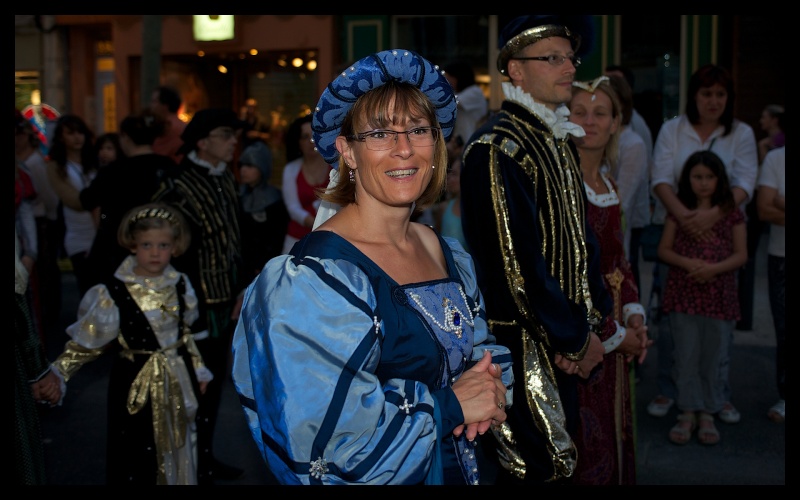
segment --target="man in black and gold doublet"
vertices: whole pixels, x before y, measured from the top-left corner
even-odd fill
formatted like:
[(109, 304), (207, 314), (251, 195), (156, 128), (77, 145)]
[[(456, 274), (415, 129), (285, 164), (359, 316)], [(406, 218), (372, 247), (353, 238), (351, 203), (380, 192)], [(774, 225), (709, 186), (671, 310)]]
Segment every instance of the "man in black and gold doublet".
[[(609, 316), (612, 304), (602, 282), (599, 267), (599, 249), (586, 217), (586, 201), (577, 150), (569, 135), (584, 136), (584, 129), (566, 120), (569, 113), (563, 103), (568, 102), (572, 90), (563, 82), (571, 82), (580, 38), (563, 24), (559, 16), (525, 16), (510, 23), (501, 36), (507, 40), (497, 61), (502, 73), (510, 75), (512, 82), (503, 83), (505, 98), (498, 113), (474, 133), (464, 150), (461, 180), (463, 230), (475, 262), (480, 287), (485, 297), (488, 323), (498, 342), (511, 349), (515, 379), (515, 404), (509, 409), (507, 421), (484, 436), (490, 460), (498, 464), (497, 484), (559, 482), (570, 480), (578, 457), (570, 435), (578, 428), (577, 375), (586, 377), (602, 358), (603, 347), (600, 340), (617, 328)], [(548, 56), (562, 57), (549, 63)]]

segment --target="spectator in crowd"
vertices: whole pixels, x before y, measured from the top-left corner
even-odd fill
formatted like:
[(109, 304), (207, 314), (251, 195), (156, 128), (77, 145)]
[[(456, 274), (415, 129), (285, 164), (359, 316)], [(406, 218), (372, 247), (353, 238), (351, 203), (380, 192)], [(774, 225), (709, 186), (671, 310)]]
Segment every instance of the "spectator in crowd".
[(240, 113), (240, 119), (244, 122), (244, 126), (242, 130), (242, 150), (257, 142), (268, 143), (270, 136), (270, 122), (259, 112), (257, 99), (252, 98), (248, 98)]
[(89, 186), (97, 173), (97, 158), (93, 146), (94, 134), (82, 118), (74, 114), (63, 114), (57, 121), (49, 151), (48, 172), (48, 179), (63, 204), (65, 231), (63, 244), (66, 254), (69, 258), (76, 278), (79, 293), (83, 296), (91, 285), (92, 279), (91, 269), (87, 265), (88, 254), (97, 231), (95, 218), (91, 212), (85, 210), (80, 203), (79, 194), (81, 190)]
[[(652, 158), (654, 145), (653, 135), (646, 121), (636, 108), (632, 104), (631, 111), (631, 115), (629, 123), (630, 128), (638, 135), (642, 138), (646, 147), (648, 161)], [(635, 76), (632, 70), (626, 66), (618, 65), (608, 65), (605, 69), (605, 75), (610, 76), (615, 75), (624, 79), (630, 88), (632, 95), (635, 91)]]
[[(735, 92), (733, 79), (727, 69), (713, 64), (707, 64), (697, 69), (689, 79), (685, 112), (663, 124), (656, 139), (651, 176), (651, 188), (657, 200), (653, 216), (653, 224), (663, 224), (667, 212), (674, 215), (679, 225), (693, 237), (702, 240), (713, 238), (712, 227), (724, 215), (717, 205), (687, 208), (677, 195), (678, 181), (688, 156), (700, 150), (712, 150), (723, 160), (736, 205), (741, 209), (753, 195), (758, 169), (758, 163), (755, 136), (750, 126), (734, 117)], [(674, 349), (670, 321), (659, 321), (656, 343), (658, 347), (658, 394), (648, 405), (648, 414), (659, 417), (664, 416), (674, 403), (675, 389), (672, 373)], [(720, 360), (720, 372), (725, 380), (726, 403), (719, 413), (720, 420), (731, 424), (739, 422), (741, 415), (731, 401), (731, 389), (727, 381), (733, 337), (731, 333), (727, 341), (728, 348)], [(668, 267), (659, 263), (659, 277), (663, 284), (668, 280)]]
[(784, 107), (776, 104), (769, 104), (762, 111), (759, 123), (761, 130), (768, 135), (758, 141), (759, 163), (762, 163), (768, 151), (785, 145), (784, 116)]
[(736, 205), (724, 164), (719, 156), (710, 150), (700, 150), (688, 156), (678, 182), (677, 197), (688, 210), (717, 208), (721, 215), (710, 229), (714, 238), (696, 238), (685, 225), (680, 225), (678, 217), (672, 214), (667, 216), (658, 251), (659, 257), (669, 268), (663, 295), (662, 309), (669, 321), (674, 344), (674, 374), (677, 391), (678, 421), (669, 432), (669, 440), (678, 445), (686, 444), (697, 427), (697, 439), (701, 444), (712, 445), (719, 443), (720, 435), (714, 423), (714, 414), (722, 411), (728, 400), (725, 387), (728, 383), (727, 373), (720, 370), (720, 360), (729, 356), (729, 341), (740, 313), (737, 295), (736, 270), (747, 261), (746, 234), (744, 214)]
[(644, 141), (631, 127), (633, 104), (632, 92), (625, 79), (613, 74), (609, 78), (609, 83), (619, 98), (621, 109), (621, 121), (619, 139), (619, 149), (616, 165), (611, 167), (611, 175), (619, 188), (623, 221), (624, 241), (624, 249), (638, 288), (640, 289), (639, 268), (641, 234), (650, 222), (651, 214), (651, 207), (649, 189), (649, 179), (651, 160)]
[(482, 90), (475, 80), (475, 72), (473, 66), (468, 61), (458, 60), (444, 67), (445, 76), (455, 90), (458, 103), (458, 112), (455, 129), (451, 140), (461, 149), (468, 141), (478, 126), (487, 118), (488, 110), (488, 102)]
[(762, 165), (758, 180), (758, 214), (761, 220), (770, 224), (769, 231), (767, 265), (770, 307), (776, 336), (776, 356), (775, 360), (776, 384), (779, 399), (768, 411), (768, 416), (772, 421), (780, 423), (785, 421), (785, 389), (786, 381), (785, 352), (785, 290), (786, 275), (785, 270), (785, 145), (768, 152)]
[(15, 116), (15, 155), (20, 164), (20, 168), (30, 176), (37, 197), (32, 202), (33, 214), (35, 218), (37, 242), (37, 260), (30, 280), (35, 296), (38, 300), (38, 307), (34, 307), (42, 321), (43, 334), (57, 326), (61, 310), (61, 271), (58, 265), (59, 254), (63, 241), (63, 224), (59, 217), (59, 198), (50, 183), (47, 172), (47, 162), (40, 149), (40, 140), (34, 127), (18, 110)]
[(433, 208), (434, 227), (444, 236), (452, 237), (456, 239), (461, 243), (465, 250), (469, 251), (464, 237), (461, 219), (461, 207), (460, 184), (461, 168), (462, 164), (461, 155), (448, 155), (448, 163), (446, 183), (446, 194), (445, 199), (436, 204)]
[(109, 132), (99, 135), (94, 143), (94, 147), (97, 158), (98, 170), (114, 162), (123, 158), (125, 154), (120, 143), (120, 137), (119, 133), (113, 132)]
[(160, 185), (162, 177), (177, 167), (169, 157), (154, 153), (152, 145), (162, 132), (164, 123), (148, 110), (126, 116), (120, 123), (120, 142), (124, 152), (124, 157), (116, 162), (113, 168), (100, 170), (91, 184), (80, 192), (81, 205), (85, 210), (98, 211), (100, 215), (96, 234), (88, 258), (88, 264), (92, 274), (92, 285), (102, 283), (113, 276), (120, 264), (129, 254), (129, 250), (119, 245), (117, 234), (119, 226), (126, 212), (136, 206), (149, 202)]
[(152, 146), (155, 153), (170, 157), (176, 163), (180, 163), (183, 155), (180, 151), (183, 143), (181, 136), (187, 124), (178, 115), (182, 102), (181, 96), (177, 90), (168, 86), (159, 86), (151, 93), (150, 110), (164, 122), (162, 134), (156, 139)]
[[(29, 275), (33, 271), (38, 255), (38, 243), (35, 219), (33, 212), (33, 202), (37, 196), (31, 179), (21, 167), (19, 162), (15, 160), (15, 191), (14, 195), (15, 209), (15, 223), (16, 233), (19, 239), (20, 247), (18, 252), (20, 260), (25, 267)], [(26, 277), (26, 283), (30, 279)]]
[(270, 148), (262, 142), (256, 142), (244, 149), (239, 160), (240, 166), (239, 203), (240, 201), (239, 224), (241, 239), (242, 262), (238, 282), (242, 290), (259, 274), (267, 261), (281, 253), (289, 221), (289, 216), (280, 189), (269, 184), (273, 165), (273, 157)]
[(311, 121), (313, 116), (309, 114), (295, 119), (290, 125), (285, 136), (287, 163), (284, 168), (282, 176), (282, 193), (290, 218), (282, 253), (288, 253), (296, 242), (312, 230), (320, 203), (318, 192), (327, 186), (332, 168), (317, 151), (312, 141)]

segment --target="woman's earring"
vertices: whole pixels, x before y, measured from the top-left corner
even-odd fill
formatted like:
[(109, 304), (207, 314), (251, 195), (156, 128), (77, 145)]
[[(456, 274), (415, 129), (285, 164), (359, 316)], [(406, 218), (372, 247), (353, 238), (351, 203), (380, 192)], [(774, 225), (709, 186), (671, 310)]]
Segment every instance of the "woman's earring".
[(431, 165), (433, 166), (430, 168), (435, 169), (435, 165)]
[(349, 172), (349, 182), (351, 183), (355, 183), (355, 177), (354, 170), (350, 169)]

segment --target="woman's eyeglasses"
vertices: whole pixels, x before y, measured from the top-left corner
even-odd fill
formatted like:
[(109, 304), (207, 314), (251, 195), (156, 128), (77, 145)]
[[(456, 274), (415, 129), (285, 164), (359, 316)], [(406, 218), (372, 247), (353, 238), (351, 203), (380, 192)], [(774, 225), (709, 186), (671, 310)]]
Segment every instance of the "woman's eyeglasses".
[(405, 134), (410, 144), (415, 147), (429, 147), (435, 144), (439, 135), (439, 129), (434, 127), (419, 127), (405, 131), (381, 130), (375, 130), (358, 134), (352, 135), (345, 137), (349, 140), (364, 142), (368, 150), (379, 151), (392, 149), (397, 144), (398, 134)]
[(552, 66), (557, 67), (563, 65), (568, 59), (575, 68), (579, 67), (581, 63), (581, 59), (576, 56), (548, 55), (549, 56), (525, 57), (513, 57), (510, 59), (519, 60), (527, 60), (544, 61), (548, 62)]

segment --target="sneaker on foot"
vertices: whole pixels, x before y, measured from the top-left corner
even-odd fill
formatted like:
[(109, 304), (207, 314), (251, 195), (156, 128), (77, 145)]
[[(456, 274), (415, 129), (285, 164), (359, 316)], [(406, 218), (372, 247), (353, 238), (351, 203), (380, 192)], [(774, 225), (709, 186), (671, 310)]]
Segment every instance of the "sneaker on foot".
[(726, 402), (722, 410), (718, 413), (719, 419), (728, 424), (734, 424), (740, 422), (741, 416), (737, 409), (729, 402)]
[(785, 400), (781, 399), (774, 405), (769, 409), (768, 413), (768, 417), (774, 422), (779, 423), (783, 423), (785, 420)]
[(648, 404), (647, 409), (648, 414), (655, 417), (661, 417), (665, 416), (673, 405), (675, 400), (666, 397), (662, 395), (658, 395)]

